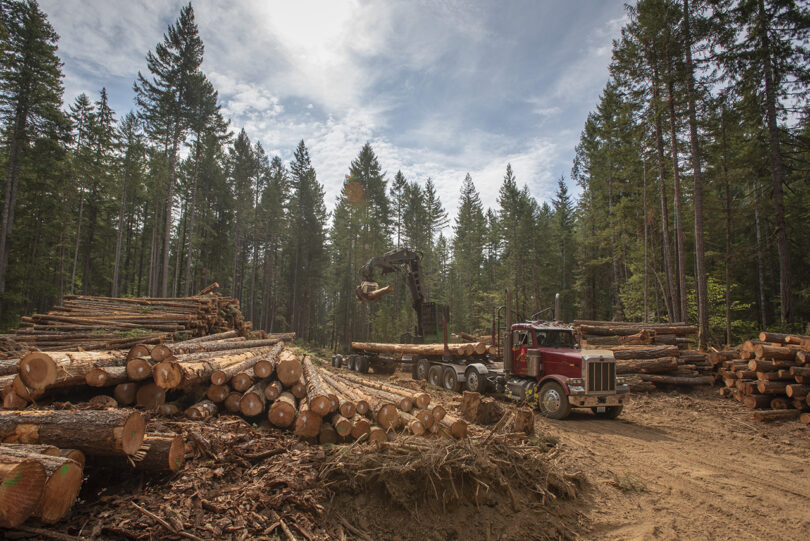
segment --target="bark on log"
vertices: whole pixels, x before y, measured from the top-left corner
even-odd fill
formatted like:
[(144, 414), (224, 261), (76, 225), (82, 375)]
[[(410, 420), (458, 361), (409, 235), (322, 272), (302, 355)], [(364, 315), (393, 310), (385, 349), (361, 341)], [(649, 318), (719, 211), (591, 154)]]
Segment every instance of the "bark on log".
[(173, 433), (154, 433), (146, 435), (143, 445), (136, 455), (135, 460), (135, 469), (141, 471), (148, 471), (152, 472), (163, 471), (177, 472), (183, 466), (185, 459), (185, 448), (182, 435)]
[(753, 371), (760, 372), (771, 372), (776, 371), (779, 369), (775, 366), (772, 361), (763, 360), (757, 359), (751, 359), (748, 363), (748, 368)]
[(785, 420), (798, 418), (800, 414), (799, 410), (793, 409), (782, 409), (780, 410), (763, 410), (755, 411), (753, 414), (754, 419), (758, 421), (765, 422), (777, 420)]
[(788, 384), (785, 388), (785, 392), (788, 397), (793, 398), (802, 399), (806, 397), (810, 394), (810, 386), (798, 384)]
[[(274, 370), (276, 361), (279, 354), (285, 345), (281, 343), (275, 346), (264, 356), (258, 356), (245, 359), (242, 363), (230, 366), (214, 372), (211, 376), (211, 383), (219, 385), (223, 385), (229, 381), (234, 376), (239, 373), (248, 370), (252, 367), (257, 378), (266, 378), (270, 376)], [(262, 368), (259, 373), (256, 373), (256, 368), (261, 362)]]
[(777, 382), (757, 381), (757, 388), (760, 394), (785, 394), (786, 387), (785, 383), (781, 382)]
[(87, 403), (88, 409), (102, 410), (100, 409), (116, 408), (118, 407), (118, 403), (116, 399), (110, 396), (106, 395), (96, 395), (90, 399)]
[(193, 420), (204, 420), (216, 414), (219, 408), (215, 403), (208, 399), (204, 399), (185, 410), (186, 417)]
[(86, 384), (92, 387), (102, 387), (118, 385), (129, 381), (125, 366), (117, 366), (115, 367), (94, 368), (88, 372), (85, 378)]
[(354, 404), (356, 413), (360, 415), (366, 415), (370, 408), (369, 403), (361, 396), (354, 392), (354, 388), (348, 385), (346, 382), (336, 379), (332, 373), (327, 370), (322, 370), (321, 375), (325, 382), (328, 384), (339, 393)]
[(83, 467), (70, 459), (57, 455), (37, 453), (20, 447), (13, 447), (2, 445), (0, 449), (0, 457), (24, 460), (34, 460), (40, 463), (44, 467), (47, 478), (40, 498), (32, 514), (47, 524), (53, 524), (66, 516), (75, 502), (81, 487)]
[(643, 381), (648, 381), (654, 383), (681, 385), (711, 385), (714, 381), (714, 376), (681, 377), (675, 376), (653, 375), (641, 374), (640, 377)]
[(129, 409), (112, 409), (103, 411), (81, 410), (58, 410), (52, 411), (40, 410), (8, 411), (0, 412), (0, 437), (4, 442), (19, 443), (44, 443), (63, 448), (79, 449), (86, 454), (101, 455), (134, 454), (142, 443), (145, 431), (145, 421), (142, 413)]
[[(363, 392), (367, 395), (372, 396), (384, 402), (394, 404), (396, 408), (404, 412), (409, 412), (413, 409), (414, 401), (411, 397), (386, 391), (370, 386), (355, 384), (354, 388), (356, 392)], [(342, 380), (348, 385), (352, 385), (352, 381), (340, 374), (336, 375), (335, 379)], [(383, 425), (386, 430), (388, 429)]]
[(34, 512), (42, 494), (47, 480), (47, 474), (43, 465), (34, 459), (23, 459), (16, 457), (5, 457), (0, 454), (0, 527), (11, 528), (18, 526), (28, 518)]
[(265, 390), (269, 383), (266, 379), (258, 382), (248, 389), (243, 395), (240, 401), (240, 412), (246, 417), (253, 417), (264, 413), (266, 405)]
[(303, 374), (306, 382), (307, 392), (307, 399), (310, 409), (316, 414), (322, 417), (328, 414), (331, 408), (331, 402), (329, 396), (329, 390), (322, 378), (319, 371), (313, 364), (310, 359), (305, 357), (303, 363)]
[(652, 373), (669, 372), (678, 368), (678, 358), (674, 357), (663, 357), (654, 359), (632, 359), (618, 360), (616, 363), (616, 374), (645, 373)]
[(97, 366), (112, 366), (121, 365), (125, 359), (125, 354), (121, 352), (33, 352), (22, 358), (20, 362), (20, 377), (27, 387), (35, 391), (43, 391), (52, 387), (61, 387), (84, 384), (86, 375), (91, 370)]
[(764, 342), (768, 342), (788, 344), (801, 345), (803, 339), (810, 340), (810, 336), (788, 334), (768, 332), (762, 331), (759, 336), (760, 341)]
[(297, 355), (290, 350), (284, 349), (279, 355), (275, 368), (278, 380), (285, 386), (289, 387), (301, 379), (303, 372), (301, 361)]
[(786, 360), (793, 361), (795, 358), (797, 349), (790, 347), (774, 346), (761, 344), (754, 347), (757, 359)]
[(113, 392), (113, 396), (121, 406), (126, 406), (135, 403), (138, 384), (133, 382), (126, 382), (128, 383), (123, 383), (116, 386)]
[[(400, 355), (435, 356), (440, 356), (444, 354), (444, 344), (403, 344), (352, 342), (352, 349), (370, 353), (387, 353)], [(448, 349), (451, 356), (466, 356), (472, 354), (475, 348), (469, 344), (461, 343), (448, 344)]]
[(602, 348), (612, 350), (615, 360), (621, 360), (644, 359), (652, 359), (666, 357), (678, 357), (680, 352), (678, 346), (616, 346)]
[[(182, 342), (166, 345), (156, 346), (152, 351), (152, 358), (159, 362), (163, 360), (169, 355), (180, 355), (193, 353), (210, 352), (218, 352), (227, 351), (231, 352), (244, 349), (251, 349), (276, 345), (283, 341), (278, 337), (273, 338), (258, 340), (247, 340), (239, 342), (201, 342), (190, 344), (186, 342)], [(290, 339), (294, 336), (294, 332), (283, 337)], [(155, 350), (159, 350), (158, 356), (163, 358), (155, 358)]]
[(765, 395), (746, 395), (743, 400), (743, 404), (748, 408), (753, 409), (770, 407), (771, 396)]
[(798, 366), (794, 366), (789, 368), (790, 374), (794, 376), (799, 376), (810, 377), (810, 367)]
[(472, 423), (476, 422), (478, 414), (478, 409), (481, 402), (481, 395), (477, 392), (464, 391), (462, 395), (461, 409), (462, 417), (466, 420)]
[(361, 377), (354, 376), (347, 373), (342, 372), (337, 376), (344, 380), (354, 384), (362, 385), (390, 393), (395, 394), (409, 398), (415, 407), (423, 409), (429, 406), (431, 398), (429, 394), (415, 391), (398, 386), (379, 381)]
[(446, 414), (439, 422), (442, 432), (448, 434), (457, 439), (462, 439), (467, 437), (467, 425), (466, 421), (457, 418)]
[(697, 328), (693, 326), (680, 325), (664, 326), (655, 326), (642, 324), (630, 325), (614, 325), (606, 326), (598, 325), (584, 324), (579, 326), (580, 332), (584, 335), (595, 335), (608, 336), (615, 335), (624, 336), (636, 334), (649, 329), (653, 330), (659, 334), (669, 334), (681, 336), (697, 333)]
[(268, 420), (274, 426), (281, 428), (285, 428), (290, 426), (295, 422), (298, 409), (295, 397), (290, 392), (282, 392), (276, 399), (270, 407), (268, 411)]
[(156, 384), (162, 388), (167, 389), (179, 388), (186, 389), (195, 384), (201, 384), (209, 381), (214, 371), (226, 369), (231, 366), (239, 364), (246, 360), (266, 354), (271, 348), (265, 347), (242, 351), (197, 362), (184, 363), (163, 361), (153, 367), (153, 377)]

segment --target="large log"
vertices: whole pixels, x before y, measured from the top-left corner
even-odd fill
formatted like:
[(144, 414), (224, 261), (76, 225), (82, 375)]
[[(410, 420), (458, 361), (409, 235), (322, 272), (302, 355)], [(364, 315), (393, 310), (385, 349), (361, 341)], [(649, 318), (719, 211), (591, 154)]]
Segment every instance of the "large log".
[[(401, 355), (434, 356), (440, 356), (444, 354), (444, 344), (403, 344), (352, 342), (352, 349), (370, 353), (385, 353)], [(471, 344), (461, 343), (456, 343), (452, 344), (448, 344), (448, 349), (451, 356), (466, 356), (472, 354), (475, 350), (475, 346)]]
[(644, 381), (655, 383), (682, 385), (711, 385), (714, 381), (714, 376), (708, 376), (683, 377), (675, 376), (655, 375), (639, 374), (640, 378)]
[(126, 372), (130, 380), (135, 381), (141, 381), (152, 377), (152, 371), (155, 364), (158, 364), (150, 358), (152, 357), (145, 357), (132, 357), (127, 360), (125, 366)]
[(801, 345), (803, 339), (806, 340), (810, 340), (810, 336), (787, 334), (762, 331), (759, 336), (760, 341), (766, 342)]
[(612, 350), (615, 360), (621, 360), (644, 359), (651, 359), (667, 357), (678, 357), (680, 352), (677, 346), (608, 346), (601, 349)]
[(187, 418), (194, 420), (204, 420), (216, 414), (219, 408), (215, 403), (208, 399), (204, 399), (188, 408), (184, 411)]
[(206, 391), (206, 397), (213, 402), (217, 403), (221, 403), (226, 399), (229, 394), (231, 390), (228, 385), (219, 385), (211, 384)]
[(53, 411), (41, 410), (7, 411), (0, 412), (0, 437), (4, 442), (33, 443), (44, 443), (63, 448), (79, 449), (86, 454), (101, 455), (134, 454), (142, 444), (145, 432), (145, 420), (141, 413), (128, 409), (111, 409), (102, 411), (84, 410), (57, 410)]
[(657, 343), (656, 336), (656, 331), (644, 329), (637, 333), (628, 335), (614, 335), (610, 336), (588, 335), (586, 339), (587, 345), (647, 345)]
[(16, 527), (26, 520), (33, 513), (37, 506), (47, 481), (47, 474), (43, 465), (34, 459), (0, 455), (0, 527), (7, 528)]
[(297, 414), (298, 408), (295, 397), (290, 392), (282, 392), (276, 399), (270, 407), (268, 411), (268, 420), (274, 426), (281, 428), (285, 428), (290, 426), (295, 422)]
[(300, 358), (292, 350), (286, 349), (279, 354), (275, 368), (278, 380), (285, 386), (291, 386), (300, 380), (303, 374), (302, 364)]
[(304, 438), (313, 438), (318, 436), (322, 422), (322, 417), (311, 410), (307, 400), (300, 400), (298, 411), (295, 421), (294, 434), (299, 437)]
[(784, 382), (779, 382), (757, 381), (757, 388), (760, 394), (785, 394), (786, 386)]
[(467, 422), (465, 421), (449, 415), (445, 415), (439, 422), (442, 432), (451, 436), (457, 439), (462, 439), (467, 437)]
[(770, 407), (771, 396), (765, 395), (755, 395), (746, 395), (743, 399), (743, 404), (748, 408), (753, 409)]
[(173, 433), (155, 433), (146, 435), (142, 447), (136, 455), (134, 466), (136, 470), (145, 471), (177, 471), (183, 466), (185, 459), (185, 449), (182, 435)]
[(265, 389), (269, 383), (266, 379), (258, 382), (248, 389), (243, 395), (240, 401), (240, 412), (246, 417), (254, 417), (264, 412), (266, 405)]
[[(272, 346), (277, 344), (283, 340), (278, 337), (274, 338), (259, 340), (249, 340), (238, 342), (199, 342), (190, 344), (186, 342), (181, 342), (157, 346), (153, 348), (151, 354), (153, 359), (159, 362), (171, 355), (180, 355), (192, 353), (229, 351), (232, 352), (238, 350)], [(289, 340), (294, 337), (294, 332), (283, 336)]]
[(782, 409), (780, 410), (759, 410), (754, 412), (753, 416), (755, 420), (763, 422), (778, 420), (794, 419), (799, 417), (801, 412), (795, 409)]
[(237, 352), (197, 362), (183, 363), (179, 362), (163, 361), (153, 367), (153, 379), (158, 386), (165, 389), (172, 389), (176, 388), (187, 389), (193, 385), (208, 382), (215, 371), (224, 369), (241, 363), (248, 359), (264, 355), (270, 351), (272, 347), (262, 347), (248, 350), (241, 350)]
[(351, 438), (356, 440), (364, 435), (369, 433), (371, 426), (370, 422), (364, 417), (357, 414), (351, 419), (352, 425)]
[(331, 409), (331, 402), (329, 396), (329, 390), (321, 377), (320, 372), (314, 365), (309, 358), (305, 357), (303, 361), (303, 374), (306, 382), (307, 390), (307, 400), (311, 411), (322, 417), (328, 414)]
[(810, 392), (810, 386), (798, 384), (788, 384), (785, 388), (785, 392), (788, 397), (793, 398), (801, 399), (807, 397)]
[(8, 458), (29, 459), (38, 461), (44, 467), (47, 477), (40, 499), (32, 514), (47, 524), (53, 524), (66, 516), (77, 499), (81, 487), (83, 467), (75, 461), (63, 457), (59, 454), (45, 454), (23, 447), (14, 447), (3, 445), (0, 449), (0, 456)]
[(235, 391), (244, 392), (254, 384), (256, 380), (254, 372), (252, 368), (249, 368), (245, 370), (234, 374), (230, 381), (231, 386)]
[(20, 360), (20, 376), (24, 384), (30, 389), (37, 391), (43, 391), (52, 387), (61, 387), (84, 384), (87, 373), (97, 366), (112, 366), (121, 365), (125, 360), (126, 354), (120, 351), (115, 352), (31, 352)]
[(680, 336), (697, 333), (697, 328), (693, 326), (680, 325), (666, 326), (650, 326), (642, 324), (630, 325), (612, 325), (608, 326), (584, 324), (579, 326), (580, 332), (584, 335), (594, 335), (609, 336), (613, 335), (624, 336), (637, 334), (648, 329), (654, 330), (658, 334), (670, 334)]
[(760, 344), (755, 347), (755, 354), (758, 359), (785, 360), (792, 361), (795, 359), (797, 348), (790, 347), (774, 346)]
[(616, 374), (646, 373), (652, 373), (667, 372), (678, 369), (678, 358), (674, 357), (661, 357), (653, 359), (624, 359), (616, 361)]

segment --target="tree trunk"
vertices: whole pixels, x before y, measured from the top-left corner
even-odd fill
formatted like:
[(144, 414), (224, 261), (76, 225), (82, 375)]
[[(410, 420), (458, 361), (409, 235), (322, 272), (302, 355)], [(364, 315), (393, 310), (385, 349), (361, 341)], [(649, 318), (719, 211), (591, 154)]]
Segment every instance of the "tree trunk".
[(688, 111), (690, 131), (691, 155), (694, 183), (694, 191), (693, 195), (695, 218), (695, 278), (697, 283), (698, 311), (698, 348), (705, 350), (709, 339), (708, 302), (708, 290), (705, 263), (703, 210), (703, 182), (701, 166), (701, 150), (698, 135), (696, 115), (696, 95), (694, 87), (694, 70), (691, 51), (692, 43), (690, 24), (690, 12), (688, 0), (683, 0), (684, 12), (684, 32), (686, 57), (687, 81)]
[(199, 170), (199, 164), (201, 149), (199, 137), (195, 145), (195, 157), (193, 174), (192, 179), (192, 185), (191, 200), (188, 211), (189, 215), (189, 227), (186, 252), (187, 251), (184, 286), (184, 296), (189, 296), (191, 289), (191, 275), (193, 247), (195, 229), (196, 202), (198, 186)]
[(114, 266), (112, 282), (111, 295), (113, 297), (118, 297), (119, 287), (120, 263), (122, 239), (126, 206), (127, 180), (127, 175), (125, 175), (122, 184), (122, 192), (118, 223), (118, 227), (114, 260)]
[(680, 182), (679, 163), (679, 158), (675, 104), (673, 74), (670, 66), (668, 66), (667, 76), (669, 80), (667, 81), (671, 147), (673, 168), (674, 190), (674, 212), (677, 261), (678, 286), (679, 292), (681, 321), (688, 322), (686, 282), (686, 259), (681, 206), (682, 199)]
[(655, 123), (654, 122), (657, 155), (659, 170), (659, 184), (662, 232), (662, 247), (667, 288), (665, 302), (670, 322), (682, 321), (680, 314), (680, 302), (677, 288), (674, 279), (672, 256), (672, 251), (670, 243), (669, 221), (665, 175), (665, 162), (663, 138), (663, 132), (660, 107), (660, 99), (658, 95), (659, 76), (656, 66), (652, 83)]
[(784, 325), (792, 320), (792, 311), (791, 268), (789, 247), (787, 238), (785, 214), (783, 196), (783, 182), (784, 174), (781, 154), (779, 130), (776, 110), (777, 92), (772, 66), (770, 39), (768, 33), (770, 29), (763, 0), (758, 0), (758, 15), (759, 19), (758, 30), (760, 40), (766, 98), (766, 115), (769, 134), (769, 156), (772, 170), (774, 217), (776, 227), (777, 247), (779, 260), (780, 280), (780, 311), (781, 323)]
[(0, 437), (5, 442), (18, 443), (45, 443), (61, 448), (75, 448), (92, 455), (101, 455), (134, 454), (142, 444), (145, 431), (145, 421), (142, 414), (133, 410), (120, 409), (99, 411), (85, 410), (42, 410), (8, 411), (0, 412)]

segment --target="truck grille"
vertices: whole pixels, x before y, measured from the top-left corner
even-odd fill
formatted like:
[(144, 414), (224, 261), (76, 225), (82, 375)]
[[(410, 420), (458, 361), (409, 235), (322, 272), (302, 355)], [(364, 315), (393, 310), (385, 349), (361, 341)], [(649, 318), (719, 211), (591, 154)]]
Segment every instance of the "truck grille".
[(590, 361), (587, 366), (587, 371), (586, 388), (587, 392), (602, 392), (615, 391), (615, 361), (599, 362)]

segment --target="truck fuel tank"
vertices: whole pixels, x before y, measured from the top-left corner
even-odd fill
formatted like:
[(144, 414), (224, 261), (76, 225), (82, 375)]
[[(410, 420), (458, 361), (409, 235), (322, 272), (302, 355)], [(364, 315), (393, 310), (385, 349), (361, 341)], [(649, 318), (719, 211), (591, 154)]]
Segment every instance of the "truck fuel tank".
[(533, 350), (531, 349), (527, 351), (527, 376), (532, 377), (537, 377), (541, 375), (543, 371), (542, 355), (539, 350)]

